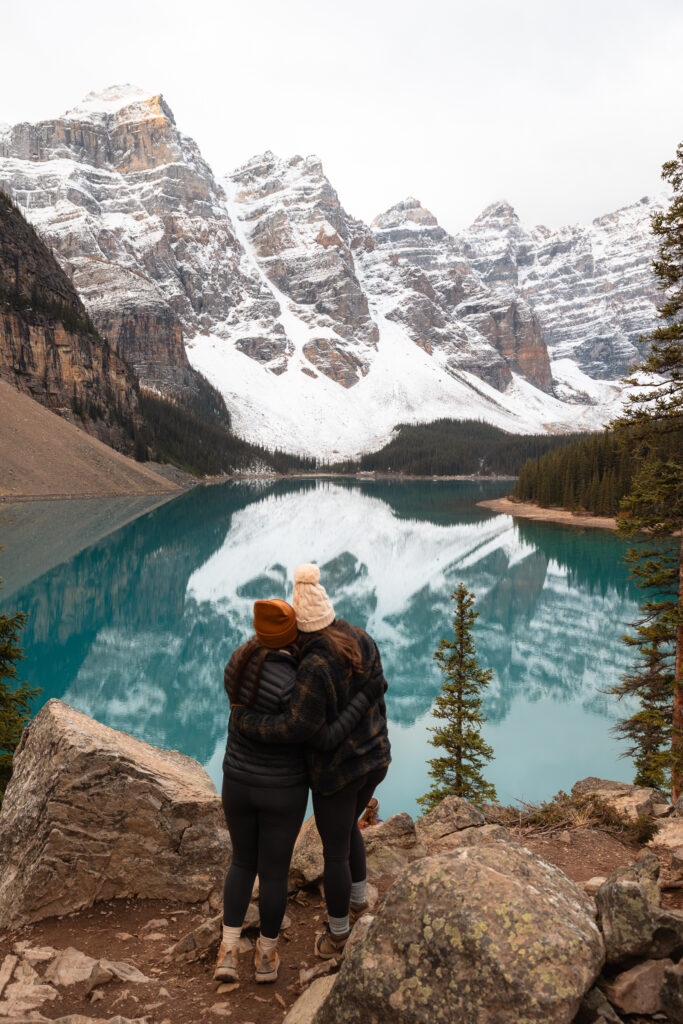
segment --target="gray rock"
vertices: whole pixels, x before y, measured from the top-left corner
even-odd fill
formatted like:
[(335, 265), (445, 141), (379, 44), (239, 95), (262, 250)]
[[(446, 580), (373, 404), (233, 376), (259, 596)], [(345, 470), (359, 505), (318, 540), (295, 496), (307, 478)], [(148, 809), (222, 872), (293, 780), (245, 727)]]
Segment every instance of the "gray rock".
[(585, 882), (580, 883), (582, 887), (587, 894), (591, 896), (596, 896), (599, 889), (607, 880), (605, 876), (595, 876)]
[(655, 806), (661, 804), (662, 800), (661, 794), (657, 790), (594, 777), (589, 777), (575, 784), (572, 788), (572, 796), (592, 796), (601, 801), (625, 819), (635, 821), (638, 817), (653, 814)]
[(432, 846), (456, 832), (475, 826), (485, 825), (485, 818), (475, 807), (463, 799), (455, 796), (447, 796), (431, 811), (418, 818), (415, 823), (416, 832), (420, 841), (432, 852)]
[(658, 822), (658, 828), (656, 833), (648, 844), (650, 846), (663, 847), (674, 850), (683, 846), (683, 819), (679, 817), (671, 817)]
[(569, 1024), (599, 973), (604, 959), (603, 941), (593, 918), (593, 902), (559, 870), (526, 849), (510, 844), (490, 843), (425, 858), (409, 867), (389, 890), (366, 934), (345, 957), (335, 988), (315, 1020), (317, 1024), (446, 1024), (459, 1020), (471, 1022)]
[(79, 983), (90, 978), (97, 963), (96, 959), (87, 955), (72, 947), (68, 947), (58, 953), (54, 960), (50, 963), (44, 974), (46, 980), (58, 986), (67, 986)]
[(293, 850), (288, 879), (288, 886), (290, 893), (306, 885), (314, 884), (322, 879), (324, 868), (322, 841), (319, 835), (313, 814), (303, 824)]
[(289, 1010), (283, 1020), (283, 1024), (312, 1024), (314, 1019), (326, 1002), (334, 988), (338, 975), (329, 976), (318, 978), (306, 989)]
[(376, 878), (384, 874), (395, 875), (399, 873), (411, 862), (426, 855), (428, 850), (419, 840), (414, 821), (405, 811), (391, 817), (382, 823), (363, 830), (366, 851), (368, 876)]
[(673, 967), (672, 960), (660, 959), (658, 960), (647, 960), (616, 976), (613, 980), (603, 982), (602, 986), (609, 1001), (619, 1010), (626, 1014), (653, 1014), (659, 1012), (662, 1007), (660, 992), (662, 988), (667, 967)]
[(673, 849), (671, 861), (671, 868), (676, 878), (680, 879), (683, 875), (683, 846)]
[(674, 909), (663, 909), (658, 905), (661, 899), (656, 880), (659, 870), (659, 863), (654, 855), (648, 854), (635, 864), (617, 869), (599, 889), (596, 898), (599, 918), (604, 937), (607, 961), (616, 964), (632, 957), (649, 957), (657, 959), (680, 954), (683, 950), (683, 913)]
[(91, 906), (95, 901), (132, 896), (198, 902), (221, 890), (231, 849), (219, 798), (211, 780), (198, 763), (178, 752), (161, 750), (98, 723), (57, 700), (50, 700), (26, 728), (14, 759), (14, 768), (0, 814), (0, 917), (5, 925), (29, 922)]
[(661, 1007), (674, 1024), (681, 1024), (683, 1020), (683, 960), (677, 964), (665, 967), (663, 980), (660, 990)]
[(599, 1024), (603, 1021), (613, 1024), (623, 1024), (621, 1019), (610, 1004), (602, 991), (596, 986), (588, 992), (582, 1001), (579, 1011), (573, 1024)]
[(356, 920), (345, 946), (345, 956), (365, 937), (374, 919), (374, 914), (368, 912)]

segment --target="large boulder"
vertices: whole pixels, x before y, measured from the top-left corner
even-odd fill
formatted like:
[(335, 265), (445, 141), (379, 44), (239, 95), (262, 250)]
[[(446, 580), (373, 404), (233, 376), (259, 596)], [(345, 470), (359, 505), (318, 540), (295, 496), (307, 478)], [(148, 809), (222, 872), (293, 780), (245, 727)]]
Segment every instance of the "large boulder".
[(0, 813), (0, 920), (6, 925), (31, 922), (90, 906), (97, 901), (123, 897), (143, 897), (192, 902), (219, 899), (231, 851), (219, 796), (204, 769), (194, 760), (177, 752), (162, 750), (102, 725), (55, 699), (49, 701), (26, 728), (14, 758), (13, 772)]
[(464, 799), (454, 796), (447, 796), (434, 809), (416, 820), (415, 826), (418, 839), (426, 848), (429, 855), (461, 847), (496, 841), (507, 841), (509, 837), (508, 831), (498, 824), (486, 824), (483, 814)]
[(407, 812), (400, 812), (380, 824), (367, 828), (363, 832), (366, 850), (368, 877), (377, 878), (383, 875), (397, 875), (412, 861), (426, 856), (428, 849), (419, 841), (414, 820)]
[(471, 804), (462, 798), (454, 796), (447, 796), (438, 803), (436, 807), (416, 820), (415, 825), (417, 834), (420, 840), (431, 850), (432, 845), (439, 842), (454, 833), (467, 828), (485, 825), (484, 815)]
[(657, 881), (659, 873), (659, 861), (653, 854), (647, 853), (634, 864), (618, 868), (599, 889), (596, 898), (599, 918), (604, 937), (607, 961), (617, 964), (633, 957), (647, 957), (658, 959), (683, 953), (683, 912), (670, 908), (660, 908), (661, 897)]
[(593, 902), (561, 871), (524, 848), (505, 843), (490, 843), (425, 858), (407, 868), (388, 892), (367, 932), (345, 958), (335, 987), (315, 1019), (315, 1024), (450, 1024), (454, 1021), (483, 1024), (569, 1024), (599, 973), (604, 960), (603, 943), (595, 921)]
[(634, 821), (643, 816), (655, 814), (655, 807), (663, 803), (663, 797), (656, 789), (637, 786), (625, 783), (593, 777), (589, 777), (576, 783), (572, 788), (572, 797), (592, 796), (609, 807), (624, 819)]

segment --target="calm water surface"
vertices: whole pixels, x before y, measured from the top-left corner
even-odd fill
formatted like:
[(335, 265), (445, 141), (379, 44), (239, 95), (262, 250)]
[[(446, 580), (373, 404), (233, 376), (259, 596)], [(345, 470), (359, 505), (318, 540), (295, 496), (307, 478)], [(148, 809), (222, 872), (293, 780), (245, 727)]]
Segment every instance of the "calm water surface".
[(338, 614), (368, 630), (378, 641), (390, 687), (387, 699), (394, 761), (379, 794), (384, 817), (403, 809), (416, 814), (415, 799), (429, 787), (426, 760), (437, 753), (428, 743), (431, 705), (442, 680), (431, 655), (451, 624), (450, 593), (461, 579), (477, 596), (476, 643), (481, 664), (495, 672), (486, 700), (486, 737), (497, 755), (488, 772), (502, 801), (544, 799), (589, 774), (629, 781), (633, 772), (609, 730), (622, 709), (600, 692), (630, 667), (630, 655), (619, 639), (636, 613), (637, 595), (620, 563), (624, 545), (608, 531), (585, 531), (513, 519), (477, 508), (476, 501), (506, 493), (508, 483), (292, 481), (265, 485), (232, 484), (195, 490), (149, 512), (98, 540), (108, 523), (125, 521), (126, 502), (55, 502), (0, 508), (0, 575), (6, 578), (0, 608), (28, 611), (21, 676), (43, 688), (39, 703), (56, 696), (100, 721), (162, 747), (178, 749), (198, 759), (219, 785), (228, 708), (222, 685), (223, 667), (233, 649), (250, 635), (254, 599), (290, 596), (295, 565), (315, 560)]

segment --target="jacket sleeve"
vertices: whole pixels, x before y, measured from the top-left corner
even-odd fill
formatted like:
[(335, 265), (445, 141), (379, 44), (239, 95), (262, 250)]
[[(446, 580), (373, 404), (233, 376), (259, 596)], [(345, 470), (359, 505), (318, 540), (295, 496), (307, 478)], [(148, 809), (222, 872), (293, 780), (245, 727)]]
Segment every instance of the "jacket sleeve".
[(335, 691), (324, 659), (314, 655), (300, 663), (289, 709), (279, 714), (267, 714), (243, 707), (234, 707), (231, 712), (231, 720), (238, 730), (251, 739), (266, 743), (299, 743), (308, 741), (326, 722), (328, 697)]
[(316, 749), (325, 751), (334, 749), (341, 744), (356, 727), (365, 713), (375, 702), (380, 701), (384, 704), (383, 697), (387, 685), (382, 673), (379, 653), (376, 651), (376, 657), (368, 680), (363, 688), (353, 697), (334, 722), (325, 724), (309, 739), (309, 744)]

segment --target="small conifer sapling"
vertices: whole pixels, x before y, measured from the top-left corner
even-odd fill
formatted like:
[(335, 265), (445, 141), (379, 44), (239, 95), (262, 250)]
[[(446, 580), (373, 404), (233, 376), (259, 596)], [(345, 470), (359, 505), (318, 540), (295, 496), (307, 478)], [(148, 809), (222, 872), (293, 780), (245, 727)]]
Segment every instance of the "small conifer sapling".
[(481, 726), (487, 720), (482, 709), (482, 695), (492, 679), (493, 671), (482, 669), (478, 664), (472, 628), (479, 613), (474, 611), (475, 596), (461, 582), (450, 598), (456, 603), (453, 622), (453, 639), (442, 639), (434, 655), (444, 675), (441, 692), (434, 702), (433, 717), (444, 723), (430, 729), (432, 745), (445, 751), (443, 755), (430, 760), (430, 775), (434, 781), (431, 790), (418, 800), (426, 811), (432, 810), (444, 797), (451, 795), (462, 797), (476, 804), (497, 799), (495, 787), (484, 779), (482, 768), (494, 757), (492, 748), (481, 735)]

